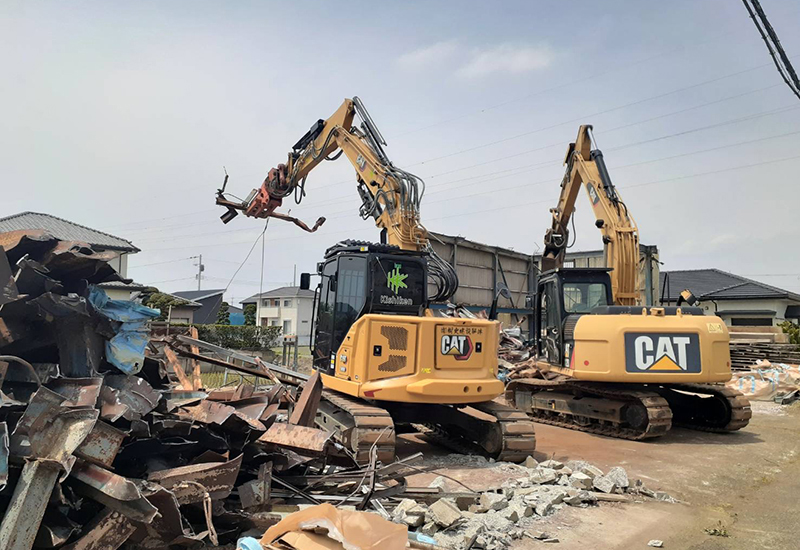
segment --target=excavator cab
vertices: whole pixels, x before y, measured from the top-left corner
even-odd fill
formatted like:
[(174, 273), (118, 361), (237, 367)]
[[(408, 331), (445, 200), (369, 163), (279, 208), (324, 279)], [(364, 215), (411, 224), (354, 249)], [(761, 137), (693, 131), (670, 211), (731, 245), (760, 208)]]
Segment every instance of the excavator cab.
[[(312, 350), (314, 368), (325, 374), (335, 375), (337, 359), (336, 354), (353, 324), (365, 314), (372, 313), (395, 315), (422, 316), (428, 305), (427, 286), (427, 260), (423, 254), (387, 245), (357, 242), (338, 243), (326, 251), (324, 261), (318, 264), (317, 272), (321, 279), (315, 293)], [(372, 353), (382, 353), (376, 346)]]
[(570, 268), (553, 270), (544, 273), (538, 278), (534, 304), (536, 329), (535, 346), (537, 357), (549, 364), (565, 367), (570, 354), (569, 346), (577, 319), (582, 315), (591, 313), (595, 308), (607, 306), (613, 303), (609, 268)]

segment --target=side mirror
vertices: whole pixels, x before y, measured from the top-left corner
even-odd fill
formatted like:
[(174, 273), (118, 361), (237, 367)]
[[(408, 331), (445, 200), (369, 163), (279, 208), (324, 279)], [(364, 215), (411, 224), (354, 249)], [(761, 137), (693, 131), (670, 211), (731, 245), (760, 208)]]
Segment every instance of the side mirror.
[(300, 289), (303, 290), (309, 290), (310, 288), (310, 284), (311, 274), (309, 273), (301, 273), (300, 278)]

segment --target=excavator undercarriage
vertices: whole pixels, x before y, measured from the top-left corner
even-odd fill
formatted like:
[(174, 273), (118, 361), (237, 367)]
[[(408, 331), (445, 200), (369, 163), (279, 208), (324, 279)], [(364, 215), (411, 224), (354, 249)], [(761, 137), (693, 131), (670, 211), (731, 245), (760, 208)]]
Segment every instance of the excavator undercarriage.
[(409, 424), (434, 442), (458, 452), (469, 454), (480, 454), (499, 460), (520, 462), (535, 451), (534, 423), (523, 413), (511, 407), (493, 401), (465, 406), (379, 402), (369, 402), (334, 391), (324, 390), (317, 417), (317, 425), (333, 433), (336, 440), (349, 450), (359, 463), (369, 462), (372, 449), (376, 451), (378, 460), (386, 463), (394, 461), (397, 427)]
[(518, 379), (509, 383), (506, 392), (506, 400), (532, 417), (536, 422), (623, 439), (639, 440), (657, 437), (666, 434), (673, 425), (710, 432), (733, 432), (747, 425), (751, 416), (750, 402), (736, 391), (721, 385), (703, 384), (623, 384), (584, 382), (565, 377), (560, 380)]

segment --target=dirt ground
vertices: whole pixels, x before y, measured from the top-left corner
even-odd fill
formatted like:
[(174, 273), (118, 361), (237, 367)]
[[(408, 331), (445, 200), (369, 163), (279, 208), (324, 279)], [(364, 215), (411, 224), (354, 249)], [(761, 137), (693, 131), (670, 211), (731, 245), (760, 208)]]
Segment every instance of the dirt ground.
[[(677, 504), (648, 500), (641, 503), (605, 503), (587, 508), (565, 508), (540, 521), (540, 529), (561, 541), (547, 546), (563, 549), (616, 549), (647, 548), (648, 540), (663, 539), (665, 548), (708, 550), (764, 548), (769, 549), (794, 549), (800, 547), (800, 426), (800, 403), (784, 407), (770, 403), (753, 403), (754, 415), (748, 427), (735, 434), (709, 434), (676, 428), (662, 438), (647, 442), (624, 441), (537, 424), (537, 460), (585, 460), (605, 470), (614, 466), (624, 466), (632, 480), (639, 478), (649, 489), (665, 491), (682, 502)], [(494, 465), (487, 467), (447, 466), (439, 471), (457, 479), (476, 491), (496, 486), (506, 477), (520, 477)], [(446, 452), (421, 443), (412, 436), (405, 436), (398, 450), (399, 457), (421, 449), (431, 463), (441, 463)], [(514, 550), (541, 547), (545, 543), (523, 538), (515, 543)], [(422, 474), (409, 481), (412, 485), (427, 484), (436, 474)], [(729, 536), (710, 536), (703, 529), (723, 527)]]

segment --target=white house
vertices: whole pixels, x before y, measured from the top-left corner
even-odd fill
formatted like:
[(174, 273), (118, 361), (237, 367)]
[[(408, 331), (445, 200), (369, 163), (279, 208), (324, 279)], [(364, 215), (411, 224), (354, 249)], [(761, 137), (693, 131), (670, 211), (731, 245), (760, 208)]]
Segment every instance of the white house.
[(688, 289), (700, 300), (699, 306), (705, 309), (708, 313), (718, 315), (730, 326), (774, 326), (787, 319), (797, 323), (800, 316), (800, 295), (780, 288), (717, 269), (698, 269), (695, 270), (661, 272), (661, 287), (663, 291), (663, 301), (664, 305), (675, 304), (681, 291)]
[(257, 324), (264, 326), (281, 326), (283, 335), (296, 335), (298, 339), (298, 345), (306, 345), (310, 343), (311, 333), (314, 292), (310, 290), (304, 290), (296, 286), (279, 288), (249, 297), (241, 302), (243, 308), (249, 304), (256, 304), (256, 314)]

